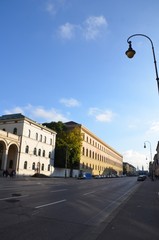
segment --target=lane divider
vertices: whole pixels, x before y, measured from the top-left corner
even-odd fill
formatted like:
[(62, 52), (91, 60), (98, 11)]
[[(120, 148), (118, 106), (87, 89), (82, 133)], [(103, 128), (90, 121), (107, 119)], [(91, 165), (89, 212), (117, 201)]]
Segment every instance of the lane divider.
[(66, 201), (66, 199), (64, 199), (59, 201), (58, 201), (46, 204), (38, 206), (35, 207), (35, 209), (46, 207), (52, 205), (58, 204)]
[(53, 193), (59, 192), (66, 191), (69, 189), (58, 189), (60, 190), (49, 191)]
[(94, 193), (94, 191), (86, 193), (83, 194), (84, 196)]
[(25, 197), (28, 197), (30, 195), (25, 195), (21, 196), (14, 196), (6, 198), (4, 198), (0, 199), (0, 201), (3, 201), (13, 199), (17, 199)]

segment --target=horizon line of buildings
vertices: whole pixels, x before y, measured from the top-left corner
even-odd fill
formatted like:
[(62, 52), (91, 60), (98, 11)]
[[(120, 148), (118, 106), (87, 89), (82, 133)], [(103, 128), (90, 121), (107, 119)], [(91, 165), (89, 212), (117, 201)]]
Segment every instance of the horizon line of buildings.
[[(2, 115), (0, 118), (0, 171), (6, 170), (10, 171), (15, 170), (17, 174), (22, 175), (28, 175), (30, 176), (36, 173), (42, 173), (48, 176), (57, 176), (62, 177), (65, 175), (65, 171), (67, 171), (67, 176), (69, 176), (69, 169), (62, 169), (54, 167), (54, 163), (56, 140), (56, 132), (36, 122), (25, 116), (20, 113), (15, 114)], [(117, 151), (95, 135), (88, 129), (82, 125), (71, 121), (64, 124), (68, 127), (72, 127), (79, 126), (83, 137), (82, 144), (80, 161), (80, 165), (78, 170), (74, 170), (73, 176), (78, 176), (80, 171), (86, 172), (90, 172), (94, 175), (107, 175), (114, 174), (121, 175), (123, 172), (123, 156)]]

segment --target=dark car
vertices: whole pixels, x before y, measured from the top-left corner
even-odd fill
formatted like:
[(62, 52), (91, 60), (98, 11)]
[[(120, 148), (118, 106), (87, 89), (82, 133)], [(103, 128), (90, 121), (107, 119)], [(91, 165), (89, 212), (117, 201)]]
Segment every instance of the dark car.
[(137, 181), (144, 181), (146, 179), (146, 175), (139, 175), (137, 179)]

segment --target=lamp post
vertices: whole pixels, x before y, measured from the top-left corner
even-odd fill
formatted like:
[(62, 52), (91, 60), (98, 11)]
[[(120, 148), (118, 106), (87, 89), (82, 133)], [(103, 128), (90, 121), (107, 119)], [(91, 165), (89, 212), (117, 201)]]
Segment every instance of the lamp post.
[(148, 143), (150, 147), (150, 161), (152, 164), (152, 153), (151, 142), (147, 141), (145, 141), (144, 144), (144, 148), (146, 148), (146, 143)]
[(67, 178), (67, 171), (68, 165), (70, 154), (70, 153), (73, 149), (68, 146), (66, 146), (65, 159), (65, 178)]
[(153, 168), (152, 155), (151, 142), (147, 141), (145, 141), (144, 144), (144, 148), (146, 148), (146, 143), (149, 143), (150, 149), (150, 158), (149, 167), (149, 171), (152, 181), (154, 181), (154, 172)]
[(124, 53), (126, 54), (128, 58), (133, 58), (133, 57), (135, 54), (136, 53), (134, 49), (133, 51), (132, 44), (133, 43), (129, 40), (133, 37), (140, 36), (147, 38), (150, 42), (151, 44), (153, 57), (155, 69), (156, 75), (156, 76), (158, 91), (159, 94), (159, 81), (158, 72), (156, 59), (155, 55), (154, 46), (152, 40), (147, 36), (143, 34), (133, 34), (135, 35), (131, 35), (127, 40), (128, 45), (129, 43), (129, 47), (128, 50)]
[(67, 176), (67, 162), (68, 158), (67, 160), (68, 156), (68, 147), (66, 145), (66, 149), (65, 162), (65, 179)]

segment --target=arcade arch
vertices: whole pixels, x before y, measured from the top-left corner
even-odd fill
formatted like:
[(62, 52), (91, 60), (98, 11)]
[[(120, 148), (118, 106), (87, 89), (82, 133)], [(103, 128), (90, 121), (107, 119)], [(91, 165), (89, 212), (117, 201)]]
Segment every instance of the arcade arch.
[(0, 138), (0, 171), (7, 170), (10, 172), (13, 170), (17, 171), (16, 170), (18, 162), (18, 158), (19, 148), (18, 142), (12, 141), (9, 139), (4, 139)]

